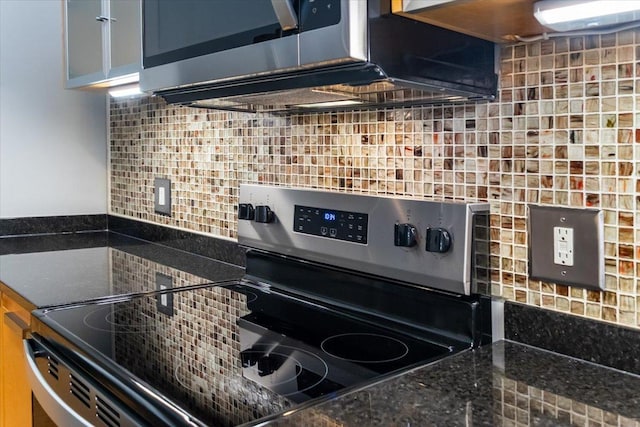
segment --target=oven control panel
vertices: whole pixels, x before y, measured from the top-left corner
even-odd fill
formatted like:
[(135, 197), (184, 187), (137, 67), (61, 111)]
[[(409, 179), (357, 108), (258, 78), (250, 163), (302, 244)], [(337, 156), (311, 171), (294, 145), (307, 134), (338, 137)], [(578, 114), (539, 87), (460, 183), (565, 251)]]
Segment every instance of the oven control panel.
[(488, 238), (476, 239), (473, 234), (487, 236), (489, 231), (476, 232), (481, 217), (486, 224), (489, 207), (487, 203), (467, 203), (345, 193), (299, 188), (250, 184), (241, 184), (238, 203), (238, 242), (245, 247), (348, 269), (426, 287), (470, 295), (472, 276), (474, 272), (473, 259), (480, 259), (479, 254), (474, 243), (481, 240), (486, 244)]
[(294, 212), (295, 210), (293, 229), (296, 232), (334, 239), (348, 241), (363, 244), (367, 244), (368, 217), (367, 213), (352, 212), (298, 205), (294, 205)]

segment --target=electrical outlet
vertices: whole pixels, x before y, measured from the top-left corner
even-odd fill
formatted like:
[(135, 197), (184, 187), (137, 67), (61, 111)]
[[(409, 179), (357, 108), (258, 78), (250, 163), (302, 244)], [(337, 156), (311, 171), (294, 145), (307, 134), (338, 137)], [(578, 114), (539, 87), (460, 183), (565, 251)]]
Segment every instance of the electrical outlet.
[(579, 209), (545, 206), (529, 205), (528, 237), (529, 243), (529, 274), (530, 278), (553, 283), (563, 284), (597, 290), (604, 289), (604, 227), (602, 211), (594, 209)]
[(568, 227), (554, 227), (554, 263), (560, 265), (573, 266), (574, 262), (573, 253), (574, 249), (573, 236), (573, 229)]
[(155, 178), (154, 183), (154, 208), (155, 212), (164, 215), (171, 216), (171, 182), (169, 179), (159, 178)]

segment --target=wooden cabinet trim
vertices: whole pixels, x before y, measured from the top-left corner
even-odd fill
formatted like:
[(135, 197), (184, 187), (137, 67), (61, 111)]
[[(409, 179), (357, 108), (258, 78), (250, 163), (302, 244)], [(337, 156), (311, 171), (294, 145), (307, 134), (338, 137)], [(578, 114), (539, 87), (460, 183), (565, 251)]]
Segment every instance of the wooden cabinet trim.
[(4, 322), (9, 328), (23, 339), (27, 337), (29, 333), (29, 325), (23, 321), (23, 319), (17, 313), (13, 312), (9, 312), (4, 314)]

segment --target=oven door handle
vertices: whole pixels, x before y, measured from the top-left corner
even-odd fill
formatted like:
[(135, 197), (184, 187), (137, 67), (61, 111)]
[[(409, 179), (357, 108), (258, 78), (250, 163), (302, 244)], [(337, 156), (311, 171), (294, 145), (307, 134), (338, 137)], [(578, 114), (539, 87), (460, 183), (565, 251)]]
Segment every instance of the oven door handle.
[(54, 390), (49, 386), (37, 367), (36, 360), (39, 352), (35, 347), (39, 345), (32, 339), (26, 339), (23, 341), (27, 365), (27, 375), (32, 392), (34, 396), (50, 418), (58, 425), (68, 427), (90, 427), (93, 426), (78, 414), (58, 396)]

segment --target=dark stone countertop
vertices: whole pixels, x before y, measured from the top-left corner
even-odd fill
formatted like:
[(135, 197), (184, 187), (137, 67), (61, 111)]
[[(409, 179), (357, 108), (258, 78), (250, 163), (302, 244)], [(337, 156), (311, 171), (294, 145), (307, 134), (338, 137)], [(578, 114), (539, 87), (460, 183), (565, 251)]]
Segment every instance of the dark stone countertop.
[(158, 289), (157, 274), (170, 277), (173, 287), (196, 285), (241, 278), (245, 271), (241, 267), (124, 235), (105, 231), (34, 236), (0, 238), (0, 282), (5, 283), (0, 289), (7, 292), (28, 308), (37, 308), (81, 302), (110, 296), (154, 291)]
[(375, 384), (277, 418), (266, 424), (276, 426), (403, 426), (452, 426), (527, 425), (548, 426), (593, 425), (638, 426), (640, 422), (640, 376), (635, 375), (509, 341), (501, 341), (474, 351), (467, 351)]
[[(501, 341), (474, 351), (468, 351), (349, 392), (304, 405), (282, 416), (258, 423), (279, 426), (436, 426), (531, 425), (546, 426), (593, 425), (640, 426), (640, 376), (509, 341)], [(83, 301), (114, 295), (154, 291), (158, 275), (169, 276), (176, 287), (239, 279), (245, 273), (243, 268), (199, 255), (111, 232), (88, 232), (45, 236), (0, 238), (0, 283), (0, 290), (10, 292), (35, 308)], [(509, 327), (523, 334), (523, 328)], [(228, 250), (223, 247), (211, 250)]]

